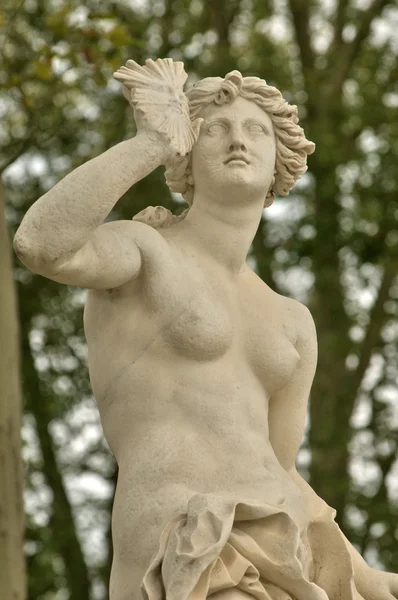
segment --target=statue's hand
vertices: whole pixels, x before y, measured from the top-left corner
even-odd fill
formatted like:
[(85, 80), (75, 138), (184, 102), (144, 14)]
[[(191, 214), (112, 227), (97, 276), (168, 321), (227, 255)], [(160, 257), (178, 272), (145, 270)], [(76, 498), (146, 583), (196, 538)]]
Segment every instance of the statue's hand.
[(355, 577), (355, 581), (358, 591), (365, 600), (398, 600), (398, 575), (393, 573), (384, 572), (368, 567), (365, 572), (361, 574), (360, 578)]
[(183, 86), (187, 77), (183, 63), (168, 59), (147, 60), (144, 66), (140, 66), (134, 60), (128, 60), (126, 67), (121, 67), (114, 75), (115, 79), (123, 83), (123, 93), (133, 107), (138, 133), (146, 133), (154, 139), (164, 151), (162, 162), (166, 165), (175, 155), (183, 156), (189, 153), (198, 136), (202, 119), (190, 120), (188, 100), (183, 91)]

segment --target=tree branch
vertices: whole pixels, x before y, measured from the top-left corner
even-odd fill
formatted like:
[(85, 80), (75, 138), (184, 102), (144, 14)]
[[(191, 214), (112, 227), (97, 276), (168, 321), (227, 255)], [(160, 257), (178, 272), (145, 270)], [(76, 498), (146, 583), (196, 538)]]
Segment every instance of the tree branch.
[[(307, 73), (313, 69), (314, 61), (314, 54), (310, 42), (310, 33), (309, 26), (310, 12), (308, 0), (289, 0), (289, 5), (290, 9), (297, 42), (299, 48), (303, 73), (307, 87)], [(307, 88), (307, 94), (309, 91)]]
[(36, 119), (34, 113), (29, 106), (26, 100), (26, 96), (22, 88), (23, 87), (18, 87), (18, 92), (19, 92), (22, 104), (29, 118), (30, 125), (23, 139), (8, 144), (8, 150), (13, 146), (17, 148), (0, 166), (0, 177), (4, 170), (19, 158), (32, 146), (34, 137), (37, 131)]
[(174, 16), (172, 8), (172, 4), (171, 0), (166, 0), (164, 3), (164, 14), (159, 20), (161, 31), (162, 43), (161, 47), (159, 51), (159, 56), (168, 56), (174, 45), (170, 42), (169, 37), (173, 27), (173, 18)]
[(3, 50), (6, 46), (6, 45), (9, 40), (9, 31), (10, 27), (14, 24), (16, 15), (17, 16), (24, 4), (24, 0), (20, 0), (13, 8), (13, 10), (9, 11), (5, 9), (6, 18), (6, 22), (8, 30), (3, 27), (2, 32), (5, 38), (1, 41), (0, 50), (0, 55), (6, 64), (6, 58), (4, 55)]
[(364, 11), (356, 34), (352, 41), (340, 44), (340, 50), (336, 46), (334, 55), (331, 54), (330, 59), (332, 59), (335, 66), (334, 72), (331, 77), (332, 85), (332, 90), (335, 92), (339, 91), (347, 77), (352, 65), (358, 56), (364, 43), (368, 37), (370, 32), (372, 22), (383, 10), (387, 5), (391, 3), (391, 0), (373, 0), (373, 2), (367, 11)]
[[(387, 92), (391, 91), (395, 91), (396, 81), (397, 83), (398, 77), (398, 59), (396, 56), (395, 58), (395, 63), (391, 69), (389, 73), (388, 77), (384, 85), (385, 85), (385, 91)], [(394, 89), (390, 89), (394, 87)]]
[(357, 397), (363, 378), (370, 362), (371, 357), (375, 347), (379, 344), (381, 330), (384, 324), (385, 320), (384, 304), (389, 298), (389, 292), (394, 279), (396, 277), (398, 270), (397, 260), (393, 257), (389, 257), (386, 262), (385, 268), (378, 295), (369, 316), (369, 325), (364, 339), (360, 348), (360, 355), (358, 367), (353, 374), (354, 380), (354, 392), (353, 397)]
[(229, 38), (230, 28), (235, 18), (239, 12), (240, 4), (239, 2), (231, 2), (231, 0), (225, 0), (221, 2), (213, 2), (209, 3), (209, 10), (212, 17), (213, 24), (217, 32), (219, 45), (224, 46), (228, 46), (230, 41)]
[(350, 0), (339, 0), (334, 20), (334, 31), (333, 40), (330, 46), (329, 56), (343, 43), (342, 34), (344, 28), (345, 22), (346, 10)]
[(18, 149), (7, 159), (0, 165), (0, 177), (4, 171), (14, 162), (19, 158), (28, 150), (31, 143), (30, 137), (28, 136), (23, 140), (18, 143)]

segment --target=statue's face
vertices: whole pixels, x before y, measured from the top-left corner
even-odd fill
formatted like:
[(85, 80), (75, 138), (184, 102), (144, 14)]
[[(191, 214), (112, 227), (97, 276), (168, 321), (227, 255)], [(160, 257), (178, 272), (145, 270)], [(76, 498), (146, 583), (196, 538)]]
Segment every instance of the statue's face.
[(221, 105), (210, 104), (200, 115), (204, 119), (198, 140), (192, 150), (191, 163), (195, 189), (195, 194), (200, 193), (213, 195), (219, 191), (244, 193), (244, 189), (257, 190), (265, 196), (272, 180), (275, 167), (276, 146), (272, 122), (269, 116), (256, 104), (239, 96), (232, 103)]

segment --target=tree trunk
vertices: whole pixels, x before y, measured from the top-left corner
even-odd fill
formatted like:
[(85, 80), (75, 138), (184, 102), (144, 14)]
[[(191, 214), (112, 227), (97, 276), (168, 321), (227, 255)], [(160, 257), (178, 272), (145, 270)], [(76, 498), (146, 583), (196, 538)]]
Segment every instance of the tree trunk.
[(13, 278), (11, 253), (5, 216), (5, 203), (2, 182), (0, 177), (0, 346), (0, 466), (0, 587), (2, 600), (24, 600), (26, 596), (26, 588), (25, 567), (23, 550), (24, 528), (23, 492), (23, 475), (20, 432), (22, 413), (22, 399), (20, 377), (19, 334), (17, 314), (16, 293)]
[[(309, 442), (312, 454), (310, 474), (310, 482), (315, 491), (330, 505), (337, 510), (337, 521), (344, 530), (344, 514), (350, 482), (348, 470), (349, 454), (349, 444), (352, 433), (350, 419), (354, 406), (356, 389), (352, 386), (351, 376), (345, 365), (346, 357), (352, 345), (348, 335), (351, 322), (345, 310), (339, 258), (340, 242), (338, 191), (335, 174), (336, 165), (326, 155), (313, 159), (313, 172), (317, 181), (315, 211), (315, 224), (317, 235), (314, 241), (313, 267), (315, 276), (314, 292), (311, 306), (318, 333), (319, 354), (317, 371), (311, 393)], [(333, 137), (333, 131), (338, 128), (331, 114), (323, 116), (324, 122), (329, 122), (329, 130), (318, 123), (312, 128), (318, 133), (322, 126), (324, 132), (328, 133), (331, 148), (339, 148), (338, 140)]]
[(43, 461), (43, 473), (46, 482), (53, 494), (51, 525), (50, 529), (53, 535), (54, 547), (63, 560), (69, 600), (88, 600), (90, 596), (90, 577), (77, 531), (71, 503), (68, 497), (62, 474), (58, 465), (53, 441), (49, 428), (51, 420), (51, 414), (49, 410), (49, 398), (41, 391), (39, 379), (35, 368), (26, 332), (22, 339), (25, 356), (24, 361), (24, 371), (25, 381), (29, 381), (29, 390), (25, 392), (27, 403), (36, 422), (36, 429)]

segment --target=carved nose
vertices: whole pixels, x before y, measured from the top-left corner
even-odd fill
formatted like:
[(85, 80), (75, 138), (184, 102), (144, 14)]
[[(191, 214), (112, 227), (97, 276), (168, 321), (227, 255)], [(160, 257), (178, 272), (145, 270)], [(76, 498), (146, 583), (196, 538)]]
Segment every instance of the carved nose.
[(243, 141), (239, 139), (234, 139), (236, 140), (232, 141), (229, 147), (229, 151), (231, 152), (236, 151), (244, 151), (244, 153), (247, 149)]

